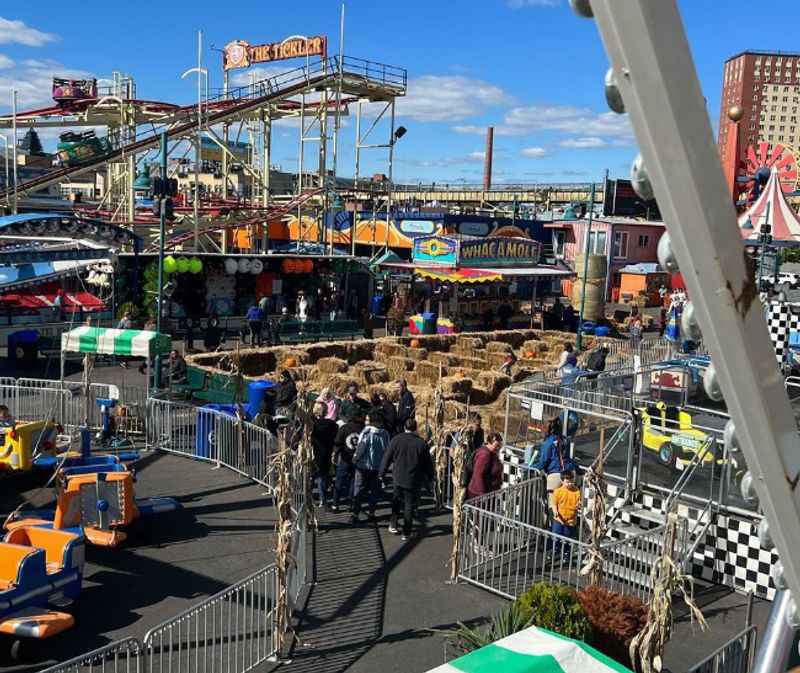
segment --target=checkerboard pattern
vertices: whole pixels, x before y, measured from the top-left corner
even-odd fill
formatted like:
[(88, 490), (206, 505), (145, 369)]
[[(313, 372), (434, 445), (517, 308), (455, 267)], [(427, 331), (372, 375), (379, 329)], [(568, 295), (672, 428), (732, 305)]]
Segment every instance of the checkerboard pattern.
[(792, 310), (793, 305), (795, 310), (799, 310), (800, 306), (777, 302), (770, 302), (766, 307), (766, 318), (770, 336), (775, 350), (776, 357), (779, 363), (783, 362), (785, 354), (788, 350), (789, 332), (800, 329), (800, 316)]

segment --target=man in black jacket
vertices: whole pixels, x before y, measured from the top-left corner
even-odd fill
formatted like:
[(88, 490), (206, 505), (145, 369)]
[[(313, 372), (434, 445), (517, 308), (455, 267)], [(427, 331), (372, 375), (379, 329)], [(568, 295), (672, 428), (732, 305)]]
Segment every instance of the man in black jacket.
[(388, 469), (392, 466), (393, 484), (394, 488), (391, 519), (389, 529), (390, 533), (398, 534), (397, 524), (401, 508), (403, 512), (402, 540), (407, 540), (411, 532), (414, 511), (421, 486), (433, 478), (433, 466), (428, 445), (416, 432), (417, 428), (416, 420), (412, 417), (405, 420), (405, 431), (393, 438), (383, 459), (379, 477), (384, 478)]
[(402, 430), (405, 426), (406, 420), (415, 418), (416, 409), (414, 396), (408, 389), (405, 379), (400, 379), (398, 383), (399, 391), (399, 397), (397, 413), (397, 424), (398, 430)]
[(334, 488), (332, 510), (338, 512), (340, 501), (350, 499), (354, 472), (353, 458), (360, 434), (364, 428), (363, 416), (356, 405), (344, 417), (344, 424), (340, 426), (336, 434), (334, 443), (335, 481)]
[(331, 461), (338, 428), (336, 422), (325, 417), (327, 412), (327, 406), (321, 402), (316, 402), (313, 410), (314, 420), (311, 433), (311, 439), (315, 472), (319, 493), (319, 506), (328, 509), (328, 500), (327, 496), (330, 477)]

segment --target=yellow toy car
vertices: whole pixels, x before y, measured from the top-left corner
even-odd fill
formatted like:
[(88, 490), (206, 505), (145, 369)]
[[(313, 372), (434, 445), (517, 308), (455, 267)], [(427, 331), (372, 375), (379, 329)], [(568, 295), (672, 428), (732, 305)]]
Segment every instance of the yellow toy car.
[[(688, 463), (708, 442), (709, 436), (702, 431), (693, 427), (691, 414), (674, 405), (669, 405), (661, 400), (638, 409), (642, 420), (642, 443), (644, 447), (657, 453), (660, 462), (673, 468), (682, 467), (684, 463)], [(705, 450), (702, 459), (703, 463), (709, 463), (715, 459), (713, 447)], [(723, 461), (718, 459), (718, 464)]]
[(58, 427), (54, 421), (34, 421), (32, 422), (19, 422), (6, 426), (0, 426), (0, 470), (21, 471), (30, 470), (33, 464), (34, 450), (39, 454), (54, 453), (56, 449), (56, 443)]

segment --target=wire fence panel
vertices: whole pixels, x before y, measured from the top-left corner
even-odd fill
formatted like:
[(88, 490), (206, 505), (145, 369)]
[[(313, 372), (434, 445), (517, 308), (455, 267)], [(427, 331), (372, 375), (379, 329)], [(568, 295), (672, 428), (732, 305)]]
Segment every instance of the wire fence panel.
[(201, 460), (216, 461), (217, 457), (211, 452), (212, 446), (208, 440), (212, 429), (198, 429), (197, 408), (189, 405), (151, 398), (147, 404), (147, 413), (148, 421), (146, 437), (146, 443), (148, 447)]
[(64, 662), (42, 669), (41, 673), (144, 673), (143, 659), (144, 655), (144, 649), (141, 642), (135, 638), (128, 638), (110, 643), (102, 647)]
[(757, 627), (753, 625), (745, 629), (701, 662), (689, 669), (688, 673), (750, 673), (753, 664), (757, 639)]
[[(652, 570), (661, 558), (666, 530), (667, 526), (663, 525), (641, 534), (629, 535), (621, 539), (606, 542), (602, 544), (604, 587), (621, 594), (639, 597), (643, 601), (648, 602), (652, 589)], [(676, 550), (675, 559), (680, 564), (679, 554)]]
[(532, 475), (530, 477), (498, 490), (469, 500), (468, 504), (478, 509), (523, 523), (531, 526), (544, 527), (547, 523), (547, 503), (545, 495), (545, 484), (543, 479)]
[(143, 641), (147, 658), (146, 673), (244, 673), (254, 669), (276, 653), (276, 627), (277, 571), (274, 565), (259, 571), (148, 631)]

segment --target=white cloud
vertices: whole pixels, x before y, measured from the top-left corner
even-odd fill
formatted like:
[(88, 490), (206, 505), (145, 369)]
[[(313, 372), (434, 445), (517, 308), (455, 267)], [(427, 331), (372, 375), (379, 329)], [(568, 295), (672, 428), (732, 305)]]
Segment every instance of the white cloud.
[(10, 58), (3, 54), (0, 54), (0, 69), (7, 69), (13, 66), (15, 62)]
[(12, 20), (0, 17), (0, 44), (19, 44), (31, 47), (39, 47), (59, 39), (56, 35), (40, 31), (27, 25), (23, 22), (18, 20)]
[(485, 158), (485, 152), (483, 151), (475, 151), (470, 153), (469, 153), (468, 157), (472, 160), (477, 161), (483, 161)]
[(589, 137), (571, 138), (561, 141), (560, 144), (563, 147), (579, 149), (589, 149), (606, 147), (609, 143), (602, 138), (594, 136), (595, 137)]
[(260, 66), (247, 69), (234, 71), (230, 79), (230, 83), (232, 87), (237, 87), (250, 85), (253, 81), (257, 82), (266, 79), (275, 77), (287, 71), (290, 68), (278, 66)]
[(514, 98), (501, 88), (484, 81), (459, 75), (426, 75), (409, 81), (407, 96), (397, 99), (397, 115), (420, 122), (451, 122), (460, 121), (482, 113), (491, 107), (512, 104)]
[(551, 7), (560, 5), (560, 0), (508, 0), (507, 5), (513, 9), (518, 9), (528, 7)]
[(484, 160), (485, 153), (481, 151), (475, 151), (464, 155), (460, 155), (435, 159), (403, 158), (399, 158), (395, 161), (399, 163), (417, 167), (432, 168), (430, 167), (442, 168), (479, 162)]
[(22, 110), (54, 104), (51, 96), (52, 88), (52, 78), (56, 76), (79, 79), (92, 78), (92, 74), (86, 71), (66, 67), (54, 60), (24, 60), (20, 66), (8, 68), (0, 72), (0, 108), (6, 108), (10, 106), (11, 91), (16, 89), (18, 93), (18, 109)]
[(546, 149), (542, 147), (529, 147), (521, 150), (520, 153), (522, 156), (530, 158), (541, 158), (547, 155), (548, 153)]

